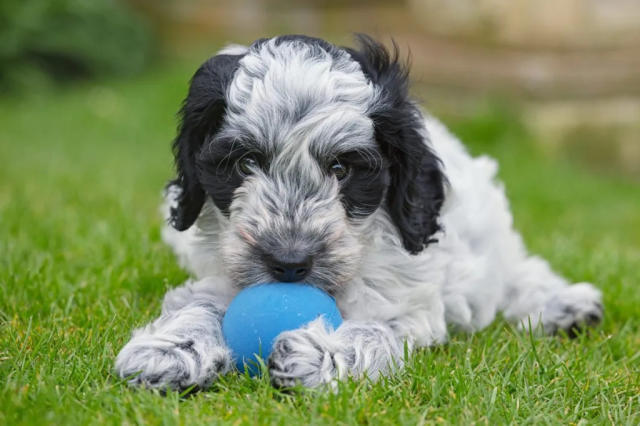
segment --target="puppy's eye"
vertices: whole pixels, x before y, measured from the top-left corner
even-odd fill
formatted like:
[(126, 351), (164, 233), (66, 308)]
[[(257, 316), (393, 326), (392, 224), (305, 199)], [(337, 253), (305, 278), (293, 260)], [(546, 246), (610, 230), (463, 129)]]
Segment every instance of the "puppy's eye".
[(239, 172), (244, 176), (251, 175), (259, 166), (259, 164), (255, 157), (251, 155), (245, 155), (239, 160), (237, 164)]
[(329, 168), (330, 173), (332, 173), (339, 181), (344, 179), (348, 176), (349, 170), (347, 166), (340, 163), (336, 161), (336, 162), (332, 163), (330, 167)]

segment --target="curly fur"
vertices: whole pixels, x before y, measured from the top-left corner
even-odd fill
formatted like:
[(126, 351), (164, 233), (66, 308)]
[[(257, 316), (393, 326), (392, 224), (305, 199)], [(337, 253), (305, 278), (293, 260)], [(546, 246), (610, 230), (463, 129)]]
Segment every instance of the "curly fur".
[[(182, 120), (174, 146), (178, 176), (167, 188), (165, 214), (169, 223), (162, 235), (195, 279), (166, 294), (161, 317), (135, 332), (116, 360), (116, 372), (133, 384), (164, 388), (206, 387), (232, 367), (230, 355), (221, 334), (220, 321), (229, 302), (243, 286), (274, 280), (276, 266), (304, 265), (302, 279), (333, 294), (346, 321), (337, 330), (328, 330), (320, 320), (277, 337), (268, 365), (274, 385), (303, 384), (312, 388), (350, 376), (376, 378), (402, 367), (404, 351), (446, 342), (448, 327), (474, 332), (488, 325), (498, 313), (522, 327), (533, 326), (550, 334), (563, 330), (571, 334), (585, 325), (595, 325), (602, 319), (601, 293), (588, 283), (572, 285), (552, 271), (544, 259), (528, 255), (521, 238), (515, 230), (502, 185), (496, 182), (497, 163), (488, 157), (471, 158), (461, 143), (436, 119), (421, 111), (408, 95), (408, 71), (397, 55), (366, 36), (359, 36), (360, 48), (343, 48), (306, 36), (286, 36), (259, 40), (248, 47), (230, 46), (209, 60), (195, 73), (181, 113)], [(336, 164), (348, 172), (340, 178), (331, 172)]]

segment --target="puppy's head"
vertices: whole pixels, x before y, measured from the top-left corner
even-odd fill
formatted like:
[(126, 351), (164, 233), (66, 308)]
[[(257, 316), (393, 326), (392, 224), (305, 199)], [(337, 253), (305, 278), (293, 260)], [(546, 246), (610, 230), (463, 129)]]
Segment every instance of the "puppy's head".
[(359, 49), (337, 47), (322, 40), (301, 36), (285, 36), (257, 41), (248, 48), (235, 47), (224, 51), (208, 60), (195, 74), (182, 109), (182, 121), (174, 147), (178, 176), (173, 183), (181, 188), (177, 203), (171, 212), (171, 223), (177, 230), (186, 230), (195, 222), (208, 196), (225, 219), (219, 248), (231, 279), (242, 285), (270, 281), (306, 281), (333, 291), (356, 273), (369, 236), (372, 215), (385, 211), (395, 227), (394, 237), (412, 254), (420, 252), (438, 229), (437, 216), (443, 200), (443, 179), (437, 159), (427, 146), (423, 118), (407, 94), (407, 69), (399, 62), (396, 48), (391, 54), (380, 44), (365, 36), (359, 36)]

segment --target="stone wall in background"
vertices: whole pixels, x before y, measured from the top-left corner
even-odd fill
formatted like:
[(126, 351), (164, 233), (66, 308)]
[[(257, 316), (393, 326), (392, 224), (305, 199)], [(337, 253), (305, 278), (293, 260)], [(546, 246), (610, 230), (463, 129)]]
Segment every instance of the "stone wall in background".
[(248, 42), (260, 37), (284, 33), (302, 33), (321, 36), (342, 44), (350, 44), (352, 32), (366, 32), (385, 40), (392, 36), (402, 48), (410, 47), (413, 65), (413, 77), (424, 90), (429, 105), (434, 109), (453, 108), (460, 114), (473, 110), (474, 105), (496, 96), (519, 103), (524, 111), (523, 118), (550, 154), (571, 151), (589, 162), (606, 160), (608, 164), (640, 177), (640, 0), (404, 0), (344, 1), (294, 0), (164, 0), (129, 0), (156, 22), (167, 44), (177, 50), (214, 40), (212, 46), (217, 47), (223, 42)]
[(640, 3), (636, 0), (409, 0), (410, 7), (417, 14), (426, 31), (458, 38), (462, 37), (509, 45), (527, 47), (535, 46), (551, 48), (566, 47), (572, 48), (581, 47), (587, 48), (620, 46), (637, 44), (640, 37)]
[(410, 9), (425, 33), (456, 41), (451, 46), (440, 47), (437, 59), (424, 58), (427, 80), (436, 81), (448, 86), (461, 85), (476, 93), (488, 91), (515, 93), (525, 106), (524, 119), (537, 136), (537, 140), (551, 153), (570, 152), (572, 156), (594, 163), (607, 163), (640, 177), (640, 1), (634, 0), (409, 0)]

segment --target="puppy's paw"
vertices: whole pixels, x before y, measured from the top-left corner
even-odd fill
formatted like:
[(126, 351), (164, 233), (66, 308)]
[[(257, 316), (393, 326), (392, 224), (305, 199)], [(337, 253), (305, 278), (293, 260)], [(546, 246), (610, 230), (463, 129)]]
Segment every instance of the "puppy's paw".
[(340, 356), (332, 353), (329, 333), (326, 329), (322, 320), (317, 320), (300, 329), (284, 332), (277, 337), (268, 361), (268, 365), (271, 381), (275, 387), (284, 388), (299, 385), (307, 387), (317, 387), (321, 385), (331, 383), (339, 374), (339, 367), (335, 360)]
[(117, 357), (115, 368), (118, 375), (132, 385), (160, 389), (183, 390), (194, 386), (200, 390), (209, 387), (218, 376), (230, 370), (231, 366), (231, 357), (228, 349), (221, 346), (204, 350), (192, 339), (187, 339), (168, 336), (147, 336), (135, 338), (126, 345)]
[(575, 337), (579, 332), (587, 327), (593, 327), (601, 322), (603, 315), (603, 306), (601, 302), (601, 292), (590, 284), (586, 283), (579, 283), (563, 289), (546, 302), (542, 315), (543, 326), (546, 333), (553, 334), (558, 333), (561, 329), (571, 337)]

